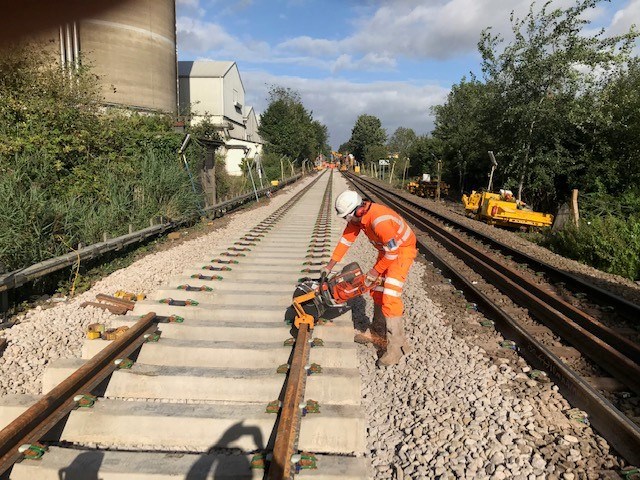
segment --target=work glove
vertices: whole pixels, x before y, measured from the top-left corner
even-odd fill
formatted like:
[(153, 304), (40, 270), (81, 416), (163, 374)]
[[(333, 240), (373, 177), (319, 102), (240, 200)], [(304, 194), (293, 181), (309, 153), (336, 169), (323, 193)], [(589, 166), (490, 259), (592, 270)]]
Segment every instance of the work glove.
[(378, 281), (379, 276), (380, 276), (379, 272), (373, 268), (368, 272), (367, 273), (365, 279), (365, 285), (369, 288), (373, 287)]
[(325, 266), (321, 268), (321, 275), (328, 276), (336, 265), (336, 263), (334, 260), (330, 260), (328, 264)]

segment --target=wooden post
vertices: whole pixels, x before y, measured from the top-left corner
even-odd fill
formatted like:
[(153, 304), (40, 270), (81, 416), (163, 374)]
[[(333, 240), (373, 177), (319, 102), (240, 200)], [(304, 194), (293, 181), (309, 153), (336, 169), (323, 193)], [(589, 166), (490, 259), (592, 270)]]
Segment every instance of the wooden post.
[(393, 183), (392, 182), (393, 175), (396, 162), (394, 161), (392, 165), (392, 167), (389, 176), (389, 184)]
[(403, 170), (402, 184), (402, 188), (404, 188), (405, 184), (406, 173), (408, 164), (408, 157), (405, 157), (405, 164)]
[(579, 219), (578, 196), (578, 189), (573, 189), (572, 191), (571, 204), (571, 210), (574, 224), (578, 229), (579, 227)]
[(436, 196), (436, 201), (440, 201), (440, 191), (441, 173), (441, 169), (442, 161), (438, 159), (437, 164), (437, 175)]
[(216, 193), (215, 170), (215, 156), (216, 146), (207, 144), (205, 144), (206, 148), (203, 166), (201, 173), (201, 180), (205, 201), (205, 208), (216, 204)]
[(284, 181), (284, 172), (283, 159), (281, 156), (280, 160), (281, 168), (281, 180)]

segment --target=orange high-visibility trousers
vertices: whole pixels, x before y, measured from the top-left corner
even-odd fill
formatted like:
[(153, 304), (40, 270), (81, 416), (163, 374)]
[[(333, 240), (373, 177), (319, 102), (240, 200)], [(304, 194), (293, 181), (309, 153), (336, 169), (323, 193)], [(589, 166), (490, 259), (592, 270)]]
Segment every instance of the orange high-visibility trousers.
[[(392, 262), (386, 270), (382, 273), (383, 285), (375, 287), (371, 292), (374, 303), (382, 306), (382, 312), (385, 318), (402, 316), (404, 307), (401, 297), (403, 287), (407, 277), (410, 268), (417, 254), (417, 250), (412, 247), (398, 248), (398, 258)], [(384, 256), (385, 252), (379, 252), (378, 261)]]

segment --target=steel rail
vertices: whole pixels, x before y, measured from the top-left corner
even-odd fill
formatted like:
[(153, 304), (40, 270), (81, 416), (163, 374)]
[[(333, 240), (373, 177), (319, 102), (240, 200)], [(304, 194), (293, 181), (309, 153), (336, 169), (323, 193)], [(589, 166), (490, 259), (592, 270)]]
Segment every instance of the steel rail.
[[(277, 424), (273, 453), (273, 458), (270, 463), (267, 475), (267, 480), (289, 480), (292, 476), (295, 463), (292, 457), (296, 451), (301, 419), (301, 408), (306, 382), (307, 372), (305, 367), (309, 361), (310, 343), (312, 332), (308, 324), (302, 323), (299, 327), (297, 333), (286, 383), (283, 401)], [(322, 224), (330, 226), (330, 208), (332, 188), (333, 170), (331, 170), (330, 177), (325, 190), (315, 225), (314, 232)]]
[[(437, 240), (450, 251), (474, 269), (510, 298), (529, 310), (556, 333), (614, 376), (636, 393), (640, 393), (640, 365), (636, 359), (640, 358), (640, 354), (636, 354), (638, 346), (617, 334), (585, 314), (583, 318), (589, 321), (588, 329), (566, 313), (576, 309), (562, 309), (562, 300), (549, 301), (550, 294), (538, 295), (540, 289), (506, 266), (495, 261), (471, 245), (459, 239), (450, 239), (450, 232), (443, 233), (433, 226), (433, 222), (411, 208), (404, 205), (381, 187), (369, 184), (369, 188), (398, 208), (419, 227)], [(609, 339), (617, 340), (608, 344)], [(633, 355), (628, 355), (629, 350)]]
[[(476, 229), (438, 212), (423, 204), (414, 201), (409, 193), (393, 191), (394, 194), (428, 213), (443, 222), (449, 223), (455, 228), (488, 243), (493, 247), (512, 257), (520, 263), (526, 263), (535, 270), (543, 273), (555, 281), (575, 286), (577, 290), (587, 294), (591, 297), (614, 308), (618, 312), (630, 320), (637, 320), (640, 316), (640, 305), (627, 300), (612, 292), (582, 279), (576, 275), (562, 270), (519, 250), (491, 237)], [(371, 184), (377, 184), (372, 180), (368, 180)]]
[(123, 336), (111, 343), (66, 379), (59, 384), (7, 426), (0, 433), (0, 476), (12, 467), (14, 463), (22, 458), (22, 454), (18, 450), (21, 445), (36, 443), (49, 431), (78, 405), (73, 397), (89, 394), (112, 373), (118, 368), (115, 360), (125, 358), (130, 355), (146, 341), (146, 335), (156, 331), (155, 313), (151, 312), (144, 316), (125, 332)]
[[(577, 323), (582, 327), (618, 350), (636, 363), (640, 363), (640, 346), (619, 334), (614, 330), (604, 325), (591, 316), (552, 293), (529, 281), (522, 275), (506, 265), (449, 230), (445, 226), (426, 217), (421, 215), (422, 220), (439, 233), (466, 250), (473, 252), (473, 256), (480, 259), (499, 271), (504, 271), (510, 279), (519, 284), (526, 284), (528, 290), (532, 291), (536, 296)], [(369, 181), (362, 180), (375, 188), (382, 189), (387, 193), (401, 199), (415, 209), (429, 211), (405, 196)]]
[[(518, 346), (518, 352), (532, 367), (546, 372), (551, 380), (558, 386), (560, 392), (570, 403), (586, 412), (593, 427), (631, 464), (640, 464), (640, 428), (628, 418), (558, 357), (534, 338), (514, 319), (481, 291), (457, 269), (451, 265), (430, 247), (428, 243), (417, 235), (418, 248), (426, 257), (431, 259), (437, 266), (448, 273), (456, 284), (462, 287), (469, 296), (476, 301), (483, 311), (496, 321), (496, 327), (506, 338), (514, 341)], [(357, 189), (366, 194), (366, 189), (360, 186), (354, 178), (349, 178)]]
[(309, 341), (311, 334), (307, 324), (301, 324), (297, 332), (291, 364), (287, 379), (284, 398), (282, 404), (282, 408), (278, 422), (273, 452), (273, 458), (270, 464), (267, 479), (272, 480), (282, 480), (291, 478), (293, 465), (292, 458), (296, 449), (301, 413), (300, 405), (303, 397), (307, 374), (305, 368), (309, 357), (310, 345)]

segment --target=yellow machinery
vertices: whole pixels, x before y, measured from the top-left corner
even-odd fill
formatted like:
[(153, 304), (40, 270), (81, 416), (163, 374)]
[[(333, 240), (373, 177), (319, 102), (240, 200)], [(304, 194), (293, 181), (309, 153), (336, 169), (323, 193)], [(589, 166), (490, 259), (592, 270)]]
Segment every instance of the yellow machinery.
[(553, 221), (553, 215), (534, 211), (528, 207), (523, 202), (519, 202), (514, 199), (511, 192), (501, 190), (500, 194), (488, 192), (479, 192), (473, 191), (469, 196), (463, 195), (462, 200), (467, 216), (472, 216), (479, 220), (491, 225), (495, 225), (514, 228), (525, 227), (548, 227), (552, 225)]
[[(407, 184), (407, 188), (409, 192), (415, 195), (426, 198), (436, 198), (437, 181), (431, 181), (415, 180), (417, 181), (412, 181)], [(444, 196), (448, 195), (449, 186), (444, 182), (440, 182), (440, 195)]]

